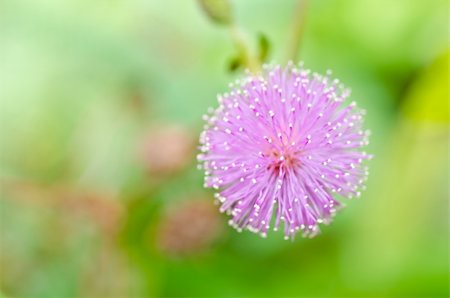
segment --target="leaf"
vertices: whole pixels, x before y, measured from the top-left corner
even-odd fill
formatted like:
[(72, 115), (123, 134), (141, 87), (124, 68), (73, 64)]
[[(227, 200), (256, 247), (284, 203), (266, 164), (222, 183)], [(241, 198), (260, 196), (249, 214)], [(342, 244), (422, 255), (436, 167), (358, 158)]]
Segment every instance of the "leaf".
[(220, 24), (227, 25), (231, 23), (232, 19), (232, 10), (231, 3), (227, 0), (198, 0), (205, 14), (214, 22)]
[(228, 71), (233, 72), (237, 70), (243, 66), (243, 62), (241, 58), (236, 56), (231, 59), (230, 60), (227, 67)]
[(267, 37), (267, 36), (262, 33), (259, 33), (258, 36), (258, 57), (260, 62), (264, 62), (267, 58), (269, 53), (270, 47), (270, 43)]
[(448, 84), (448, 67), (450, 60), (450, 50), (447, 50), (446, 52), (436, 58), (430, 66), (422, 73), (411, 87), (404, 102), (402, 111), (404, 116), (408, 118), (419, 122), (450, 123), (449, 103), (448, 100), (449, 95)]

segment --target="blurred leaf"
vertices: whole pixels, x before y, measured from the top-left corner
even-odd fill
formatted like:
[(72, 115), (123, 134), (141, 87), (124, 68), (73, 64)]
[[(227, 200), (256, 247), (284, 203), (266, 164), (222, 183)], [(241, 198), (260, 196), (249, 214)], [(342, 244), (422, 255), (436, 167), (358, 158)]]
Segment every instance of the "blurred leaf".
[(267, 58), (269, 53), (270, 47), (270, 42), (266, 35), (262, 34), (264, 33), (259, 33), (258, 36), (258, 53), (260, 62), (262, 62), (266, 61)]
[(230, 2), (227, 0), (198, 0), (203, 10), (213, 22), (220, 24), (224, 24), (226, 25), (231, 23), (232, 19), (232, 10)]
[(446, 53), (440, 56), (432, 63), (430, 67), (423, 72), (412, 86), (408, 95), (404, 103), (403, 110), (404, 115), (409, 118), (414, 120), (423, 122), (428, 121), (428, 122), (449, 123), (450, 118), (449, 113), (449, 104), (448, 100), (449, 96), (448, 87), (448, 68), (450, 55), (450, 51), (447, 51)]
[(232, 58), (231, 59), (228, 63), (227, 67), (228, 71), (233, 72), (237, 70), (242, 67), (243, 63), (243, 59), (237, 56)]

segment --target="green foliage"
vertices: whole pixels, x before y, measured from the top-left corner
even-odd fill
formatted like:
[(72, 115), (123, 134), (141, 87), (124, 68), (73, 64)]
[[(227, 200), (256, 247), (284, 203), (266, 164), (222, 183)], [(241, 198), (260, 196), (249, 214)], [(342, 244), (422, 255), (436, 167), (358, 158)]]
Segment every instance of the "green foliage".
[(266, 35), (262, 34), (264, 33), (259, 33), (258, 36), (258, 46), (259, 52), (258, 50), (259, 55), (258, 56), (260, 62), (263, 63), (266, 61), (269, 55), (270, 49), (270, 44), (269, 40)]
[(407, 118), (421, 122), (429, 122), (447, 124), (450, 122), (449, 95), (448, 86), (449, 78), (448, 67), (450, 63), (450, 53), (448, 52), (438, 57), (415, 81), (404, 103), (403, 112)]

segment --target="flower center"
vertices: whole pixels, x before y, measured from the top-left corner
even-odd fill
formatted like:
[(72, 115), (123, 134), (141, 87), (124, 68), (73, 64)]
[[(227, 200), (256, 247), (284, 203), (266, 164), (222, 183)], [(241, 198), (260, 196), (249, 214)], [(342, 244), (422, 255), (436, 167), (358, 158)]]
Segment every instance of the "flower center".
[(274, 150), (270, 152), (269, 151), (268, 157), (270, 160), (270, 162), (268, 166), (268, 169), (274, 172), (279, 173), (282, 167), (285, 169), (292, 168), (300, 165), (299, 160), (296, 156), (295, 152), (279, 152), (278, 150)]

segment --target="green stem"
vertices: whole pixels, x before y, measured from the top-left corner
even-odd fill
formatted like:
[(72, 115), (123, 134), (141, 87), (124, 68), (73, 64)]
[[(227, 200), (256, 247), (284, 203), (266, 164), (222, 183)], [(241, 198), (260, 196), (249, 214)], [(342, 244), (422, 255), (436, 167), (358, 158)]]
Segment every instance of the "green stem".
[(289, 41), (287, 49), (287, 61), (291, 60), (296, 63), (299, 51), (301, 45), (301, 41), (303, 37), (304, 29), (305, 25), (306, 13), (308, 4), (308, 0), (298, 0), (295, 7), (290, 36), (289, 37)]

